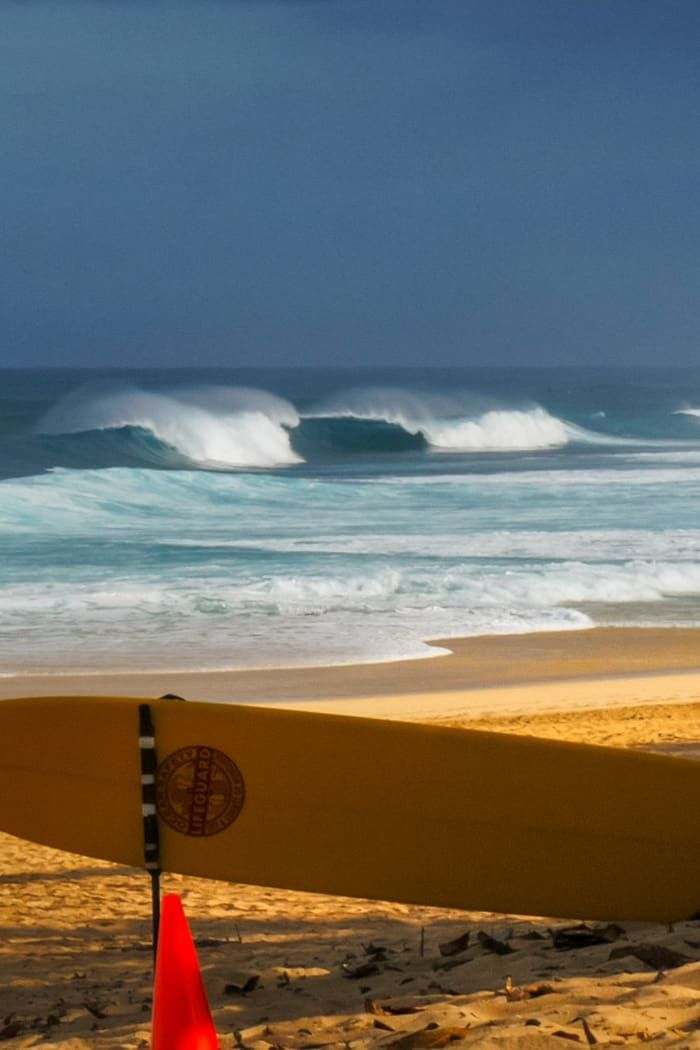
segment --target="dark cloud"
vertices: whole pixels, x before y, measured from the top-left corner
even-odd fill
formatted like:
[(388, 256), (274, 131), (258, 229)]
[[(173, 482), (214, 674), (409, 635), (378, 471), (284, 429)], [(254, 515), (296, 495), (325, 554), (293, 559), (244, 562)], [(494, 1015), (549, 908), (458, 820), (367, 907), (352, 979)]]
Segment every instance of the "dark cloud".
[(519, 362), (695, 361), (699, 281), (697, 4), (555, 0), (491, 3), (466, 0), (254, 0), (195, 3), (86, 2), (4, 4), (0, 60), (0, 117), (5, 131), (0, 292), (6, 363), (56, 362), (145, 364)]

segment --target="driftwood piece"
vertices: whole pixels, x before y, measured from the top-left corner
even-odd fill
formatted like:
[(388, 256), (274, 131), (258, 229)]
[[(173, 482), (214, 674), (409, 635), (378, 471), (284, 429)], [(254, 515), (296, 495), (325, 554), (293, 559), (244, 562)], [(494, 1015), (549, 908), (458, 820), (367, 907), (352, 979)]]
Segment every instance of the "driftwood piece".
[(506, 980), (503, 992), (508, 1002), (520, 1002), (554, 993), (555, 989), (551, 984), (543, 982), (537, 982), (522, 986), (513, 986), (510, 976)]
[(388, 950), (386, 947), (372, 943), (367, 944), (369, 945), (362, 945), (363, 949), (366, 955), (370, 956), (373, 962), (386, 961)]
[(470, 931), (467, 931), (458, 937), (438, 945), (438, 950), (442, 956), (447, 957), (458, 954), (464, 951), (468, 948), (470, 939)]
[(395, 1016), (406, 1015), (418, 1013), (423, 1011), (426, 1007), (413, 1004), (402, 1003), (382, 1002), (372, 999), (368, 997), (365, 1001), (365, 1008), (366, 1012), (374, 1015), (380, 1015), (387, 1014)]
[(477, 931), (477, 938), (480, 945), (486, 950), (495, 954), (502, 955), (513, 953), (514, 949), (504, 941), (500, 941), (481, 930)]
[(453, 1042), (463, 1039), (469, 1030), (469, 1026), (463, 1027), (443, 1027), (433, 1024), (417, 1031), (411, 1032), (382, 1044), (389, 1050), (430, 1050), (446, 1046)]
[(611, 950), (609, 957), (610, 961), (630, 955), (656, 970), (673, 969), (696, 960), (685, 954), (661, 945), (640, 943), (620, 946)]
[(243, 984), (231, 983), (227, 983), (224, 987), (225, 994), (234, 995), (245, 996), (255, 989), (259, 985), (260, 979), (260, 975), (250, 975)]
[(373, 961), (369, 961), (353, 967), (344, 962), (341, 967), (344, 976), (350, 979), (360, 979), (379, 974), (381, 972), (379, 966)]
[(14, 1038), (19, 1035), (24, 1031), (25, 1027), (24, 1023), (16, 1019), (5, 1024), (0, 1030), (0, 1040), (4, 1041)]
[(602, 927), (595, 927), (582, 923), (574, 926), (550, 930), (553, 947), (560, 951), (573, 950), (603, 944), (609, 944), (619, 939), (625, 933), (624, 929), (612, 923)]

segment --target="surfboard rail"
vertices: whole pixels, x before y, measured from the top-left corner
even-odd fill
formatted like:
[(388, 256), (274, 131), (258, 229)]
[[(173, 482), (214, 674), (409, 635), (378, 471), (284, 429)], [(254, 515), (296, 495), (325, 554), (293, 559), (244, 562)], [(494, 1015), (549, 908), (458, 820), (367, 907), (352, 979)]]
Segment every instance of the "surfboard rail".
[(21, 698), (0, 702), (0, 829), (13, 835), (80, 854), (139, 867), (144, 865), (142, 775), (139, 741), (139, 706), (147, 703), (152, 717), (157, 764), (154, 782), (161, 865), (165, 871), (289, 889), (466, 909), (573, 918), (675, 921), (693, 916), (700, 908), (700, 763), (678, 757), (435, 725), (293, 711), (261, 706), (107, 697)]

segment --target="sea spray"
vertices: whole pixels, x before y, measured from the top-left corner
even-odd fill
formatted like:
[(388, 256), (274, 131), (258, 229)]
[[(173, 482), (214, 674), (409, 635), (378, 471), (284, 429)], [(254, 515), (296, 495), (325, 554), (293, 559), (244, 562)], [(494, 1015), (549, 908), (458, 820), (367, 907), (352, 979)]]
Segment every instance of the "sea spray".
[(300, 462), (300, 458), (291, 448), (287, 429), (298, 424), (298, 415), (291, 404), (266, 392), (246, 389), (220, 389), (196, 388), (189, 392), (157, 393), (125, 388), (98, 393), (88, 389), (74, 392), (49, 411), (36, 429), (42, 434), (66, 434), (112, 429), (137, 428), (147, 431), (180, 453), (188, 461), (211, 467), (272, 467)]
[(447, 421), (426, 426), (425, 433), (428, 441), (432, 447), (444, 451), (468, 451), (533, 450), (566, 446), (571, 437), (565, 422), (551, 416), (541, 408), (534, 408), (529, 411), (492, 410), (473, 420)]
[(325, 400), (306, 413), (307, 420), (321, 418), (354, 421), (358, 424), (370, 421), (381, 422), (399, 427), (409, 434), (422, 436), (428, 448), (441, 452), (492, 452), (540, 450), (562, 447), (570, 443), (628, 443), (619, 437), (590, 430), (554, 416), (537, 403), (519, 407), (503, 406), (494, 398), (468, 391), (453, 394), (419, 393), (396, 388), (372, 387), (345, 391)]

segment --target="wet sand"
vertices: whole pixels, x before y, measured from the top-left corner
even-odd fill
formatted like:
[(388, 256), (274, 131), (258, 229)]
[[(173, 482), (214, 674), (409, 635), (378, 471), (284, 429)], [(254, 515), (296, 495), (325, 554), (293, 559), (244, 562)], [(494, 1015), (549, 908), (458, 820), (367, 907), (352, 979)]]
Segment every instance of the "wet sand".
[[(0, 678), (0, 698), (48, 695), (121, 695), (155, 697), (171, 691), (190, 699), (232, 702), (339, 700), (355, 701), (362, 698), (401, 697), (418, 694), (439, 696), (438, 703), (449, 702), (449, 695), (489, 689), (493, 704), (505, 687), (585, 679), (616, 678), (667, 673), (700, 673), (700, 628), (597, 628), (579, 631), (438, 640), (429, 643), (440, 654), (432, 658), (385, 663), (234, 671), (179, 672), (174, 670), (132, 673), (123, 669), (115, 673), (35, 675), (30, 673)], [(591, 704), (598, 703), (599, 686), (588, 690)], [(124, 667), (128, 666), (128, 653), (124, 656)], [(529, 697), (524, 705), (536, 702)]]

